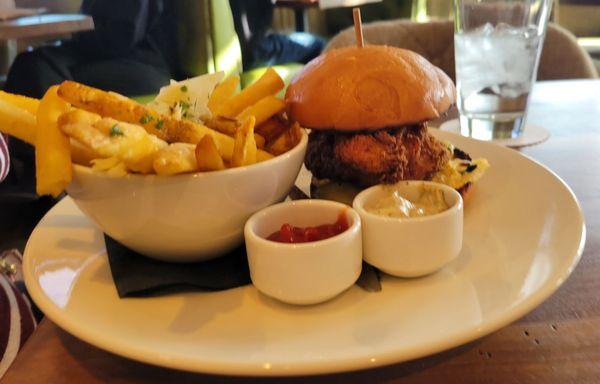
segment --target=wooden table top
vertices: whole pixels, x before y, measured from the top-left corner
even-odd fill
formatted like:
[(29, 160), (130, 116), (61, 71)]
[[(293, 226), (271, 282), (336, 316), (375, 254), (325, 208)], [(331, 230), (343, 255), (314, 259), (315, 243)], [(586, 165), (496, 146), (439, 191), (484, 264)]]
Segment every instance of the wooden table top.
[(42, 15), (29, 16), (5, 21), (0, 21), (0, 39), (17, 39), (66, 34), (94, 29), (94, 25), (92, 17), (80, 14), (44, 14)]
[[(495, 383), (600, 383), (600, 121), (600, 80), (578, 80), (543, 82), (536, 84), (532, 97), (530, 120), (549, 129), (552, 135), (547, 142), (521, 151), (551, 168), (571, 186), (582, 205), (587, 225), (587, 241), (583, 257), (573, 274), (555, 294), (531, 313), (514, 323), (482, 339), (452, 350), (414, 361), (376, 369), (325, 376), (277, 379), (263, 379), (268, 382), (303, 383)], [(29, 340), (4, 378), (3, 383), (131, 383), (135, 382), (154, 383), (176, 382), (229, 383), (256, 382), (257, 378), (236, 378), (186, 373), (147, 365), (122, 358), (96, 348), (69, 335), (45, 319)]]

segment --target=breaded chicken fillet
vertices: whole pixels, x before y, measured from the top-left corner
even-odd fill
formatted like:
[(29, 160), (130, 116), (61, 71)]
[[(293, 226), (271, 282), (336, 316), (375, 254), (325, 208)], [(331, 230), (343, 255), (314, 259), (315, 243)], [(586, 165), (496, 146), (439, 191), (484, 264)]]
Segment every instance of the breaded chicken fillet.
[(311, 131), (305, 162), (306, 167), (319, 179), (331, 179), (366, 186), (382, 183), (393, 183), (403, 180), (426, 180), (435, 174), (450, 159), (451, 154), (447, 147), (427, 132), (426, 124), (420, 124), (391, 129), (381, 130), (370, 132), (347, 134), (331, 131)]

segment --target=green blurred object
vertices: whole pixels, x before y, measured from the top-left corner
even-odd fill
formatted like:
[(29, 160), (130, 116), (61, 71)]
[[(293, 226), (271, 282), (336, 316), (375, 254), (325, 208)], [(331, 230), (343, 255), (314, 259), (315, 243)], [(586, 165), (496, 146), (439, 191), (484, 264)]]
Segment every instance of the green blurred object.
[[(296, 63), (291, 63), (284, 65), (278, 65), (271, 67), (283, 78), (285, 85), (289, 84), (294, 75), (298, 73), (302, 68), (304, 64)], [(265, 68), (258, 68), (245, 72), (241, 74), (240, 80), (242, 87), (244, 87), (252, 83), (260, 77), (267, 70), (266, 66)], [(278, 96), (282, 97), (285, 89), (279, 92)]]
[[(375, 21), (404, 18), (410, 18), (411, 14), (412, 2), (418, 0), (383, 0), (382, 2), (366, 4), (360, 7), (361, 11), (361, 18), (363, 23)], [(352, 8), (336, 8), (334, 9), (329, 9), (325, 11), (326, 29), (329, 36), (332, 36), (345, 29), (353, 25)]]
[(453, 0), (412, 0), (411, 20), (419, 22), (427, 22), (441, 20), (449, 20), (453, 19), (454, 12), (453, 11)]
[[(267, 68), (259, 68), (243, 73), (241, 47), (235, 30), (232, 12), (228, 0), (176, 0), (177, 4), (178, 46), (180, 69), (187, 78), (218, 71), (224, 71), (226, 75), (240, 74), (242, 87), (248, 85), (262, 75)], [(292, 77), (298, 72), (302, 65), (297, 63), (291, 63), (274, 67), (288, 85)]]
[(235, 31), (233, 19), (228, 1), (216, 0), (176, 0), (177, 22), (178, 56), (181, 71), (187, 76), (191, 77), (223, 70), (227, 75), (238, 74), (242, 72), (241, 48)]
[(132, 97), (132, 99), (141, 104), (147, 104), (152, 101), (153, 101), (156, 96), (156, 94), (150, 94), (152, 95), (148, 95), (136, 96)]

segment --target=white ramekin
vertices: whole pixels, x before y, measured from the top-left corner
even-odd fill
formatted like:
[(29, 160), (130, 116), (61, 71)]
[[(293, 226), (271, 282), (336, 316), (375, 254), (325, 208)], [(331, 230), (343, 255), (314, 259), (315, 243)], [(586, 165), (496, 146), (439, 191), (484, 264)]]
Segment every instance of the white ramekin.
[(437, 214), (427, 216), (410, 218), (393, 218), (381, 216), (367, 211), (365, 207), (384, 196), (389, 186), (378, 185), (367, 189), (358, 194), (354, 200), (353, 206), (362, 219), (363, 231), (363, 259), (370, 264), (391, 275), (402, 277), (416, 277), (425, 275), (435, 272), (457, 257), (462, 248), (463, 228), (463, 201), (461, 195), (451, 187), (437, 183), (425, 181), (402, 181), (390, 187), (398, 189), (403, 196), (409, 197), (415, 197), (424, 186), (440, 189), (443, 193), (449, 209)]
[[(313, 304), (329, 300), (354, 284), (361, 272), (362, 255), (361, 221), (358, 214), (351, 208), (343, 204), (324, 200), (299, 200), (275, 205), (262, 210), (252, 216), (245, 225), (245, 239), (252, 282), (258, 290), (266, 295), (290, 304)], [(340, 234), (327, 239), (313, 242), (293, 244), (275, 242), (265, 239), (271, 234), (279, 230), (282, 224), (287, 223), (298, 227), (316, 226), (335, 222), (340, 212), (344, 212), (348, 220), (349, 228)]]

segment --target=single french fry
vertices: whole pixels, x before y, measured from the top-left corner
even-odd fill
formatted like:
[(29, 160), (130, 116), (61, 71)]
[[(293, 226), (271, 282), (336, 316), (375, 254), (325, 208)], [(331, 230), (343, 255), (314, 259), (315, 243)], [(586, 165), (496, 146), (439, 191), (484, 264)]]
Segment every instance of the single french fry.
[[(67, 112), (60, 115), (58, 121), (59, 128), (68, 135), (62, 127), (66, 125), (81, 124), (81, 125), (90, 126), (101, 120), (100, 116), (96, 114), (79, 109), (74, 108)], [(102, 157), (102, 155), (93, 149), (92, 146), (83, 145), (84, 141), (79, 141), (72, 137), (71, 137), (70, 141), (72, 162), (81, 165), (90, 166), (92, 160)], [(89, 132), (84, 129), (78, 132)]]
[(292, 146), (293, 147), (294, 147), (298, 144), (299, 144), (302, 138), (302, 129), (299, 123), (295, 122), (292, 126), (291, 128)]
[(109, 157), (107, 158), (100, 158), (94, 159), (91, 161), (92, 165), (92, 169), (96, 171), (105, 171), (116, 166), (120, 163), (122, 163), (121, 160), (116, 157)]
[(256, 157), (257, 149), (254, 137), (254, 126), (255, 120), (253, 116), (248, 116), (242, 123), (235, 136), (235, 143), (233, 155), (230, 163), (231, 167), (236, 167), (248, 165), (256, 163)]
[(124, 162), (128, 170), (145, 174), (153, 172), (153, 161), (157, 152), (166, 147), (167, 143), (153, 135), (148, 134), (142, 127), (132, 124), (121, 122), (108, 118), (103, 118), (94, 123), (84, 122), (74, 122), (60, 125), (62, 131), (99, 154), (101, 158), (115, 157)]
[[(0, 98), (0, 132), (5, 133), (24, 141), (35, 146), (35, 138), (37, 129), (36, 124), (37, 124), (35, 115), (31, 114), (23, 109), (16, 107), (12, 107)], [(92, 159), (99, 157), (99, 155), (87, 147), (74, 140), (70, 140), (72, 162), (83, 165), (89, 165)], [(71, 112), (63, 113), (59, 118), (59, 125), (62, 118)]]
[(275, 155), (279, 155), (286, 152), (294, 147), (298, 144), (301, 139), (302, 132), (299, 124), (295, 122), (292, 126), (269, 145), (267, 147), (267, 151)]
[(203, 135), (199, 130), (200, 125), (187, 121), (182, 121), (169, 117), (161, 115), (151, 109), (117, 93), (104, 91), (72, 81), (64, 81), (59, 87), (59, 95), (68, 102), (81, 109), (128, 123), (140, 125), (148, 132), (168, 142), (190, 142), (195, 144)]
[[(203, 125), (194, 123), (188, 120), (178, 120), (166, 116), (160, 115), (151, 109), (121, 95), (111, 92), (107, 92), (71, 81), (64, 81), (59, 87), (58, 93), (62, 98), (83, 110), (128, 123), (142, 126), (148, 132), (167, 142), (179, 142), (196, 144), (206, 135), (210, 135), (217, 144), (221, 155), (225, 160), (230, 161), (233, 152), (234, 138), (209, 128)], [(261, 150), (258, 155), (259, 161), (265, 160), (273, 156)]]
[(195, 154), (197, 165), (199, 171), (210, 171), (221, 170), (226, 168), (223, 160), (219, 153), (216, 145), (213, 139), (209, 136), (206, 136), (196, 145)]
[(153, 135), (149, 134), (139, 125), (120, 122), (110, 118), (104, 118), (94, 124), (94, 128), (110, 139), (110, 144), (108, 146), (115, 152), (117, 157), (123, 161), (129, 170), (145, 174), (152, 172), (154, 159), (158, 152), (168, 146), (166, 142)]
[(273, 95), (269, 95), (259, 100), (259, 101), (243, 110), (236, 118), (240, 121), (249, 116), (254, 116), (256, 120), (256, 125), (260, 125), (276, 114), (282, 111), (285, 107), (285, 102), (281, 99), (278, 98)]
[(254, 138), (258, 149), (264, 149), (265, 147), (265, 142), (266, 144), (264, 137), (257, 133), (254, 133)]
[(256, 121), (256, 125), (262, 124), (274, 115), (282, 111), (285, 107), (285, 102), (282, 100), (272, 95), (270, 95), (261, 99), (256, 103), (246, 108), (235, 118), (223, 116), (214, 116), (205, 123), (208, 127), (231, 136), (235, 134), (239, 121), (243, 121), (247, 117), (254, 116)]
[(101, 157), (98, 153), (74, 139), (70, 137), (70, 147), (72, 162), (79, 165), (90, 166), (92, 161), (93, 160)]
[(106, 158), (94, 159), (91, 162), (93, 170), (99, 172), (104, 172), (111, 176), (122, 177), (127, 175), (127, 168), (123, 162), (119, 159), (115, 157)]
[(234, 136), (238, 126), (238, 120), (234, 118), (230, 118), (222, 116), (214, 116), (206, 121), (206, 125), (210, 128), (230, 136)]
[(116, 157), (116, 151), (112, 150), (115, 147), (111, 147), (109, 138), (93, 127), (93, 125), (85, 123), (68, 123), (66, 124), (60, 124), (59, 126), (62, 132), (81, 144), (91, 149), (99, 154), (99, 157)]
[(248, 107), (254, 104), (266, 96), (273, 95), (277, 93), (284, 88), (284, 82), (274, 69), (268, 68), (266, 72), (257, 80), (245, 88), (240, 92), (230, 98), (219, 106), (214, 113), (216, 115), (231, 117), (235, 117)]
[(229, 77), (216, 86), (210, 95), (207, 105), (210, 111), (214, 113), (218, 107), (230, 98), (234, 94), (238, 87), (239, 83), (239, 76), (233, 76)]
[(159, 175), (172, 175), (184, 173), (194, 172), (198, 170), (198, 165), (196, 159), (195, 152), (196, 146), (191, 144), (183, 143), (174, 143), (165, 148), (164, 148), (157, 153), (153, 163), (154, 170)]
[(281, 119), (277, 116), (275, 116), (255, 128), (255, 131), (265, 138), (267, 146), (285, 132), (289, 128), (288, 124)]
[(10, 135), (33, 145), (35, 144), (36, 130), (36, 116), (23, 108), (17, 107), (1, 99), (0, 100), (0, 132)]
[(10, 104), (14, 106), (25, 110), (34, 115), (37, 113), (38, 105), (39, 107), (40, 100), (20, 95), (9, 93), (0, 90), (0, 100)]
[(265, 150), (259, 149), (257, 151), (256, 157), (256, 161), (257, 163), (271, 159), (275, 156)]
[(75, 108), (62, 114), (59, 118), (58, 122), (60, 126), (68, 124), (85, 124), (92, 125), (96, 123), (102, 119), (100, 115), (80, 109)]
[(60, 115), (68, 111), (70, 107), (68, 103), (62, 100), (57, 93), (57, 86), (51, 86), (42, 99), (37, 111), (37, 126), (35, 155), (36, 167), (36, 190), (39, 195), (51, 195), (55, 197), (62, 193), (72, 179), (72, 171), (70, 147), (70, 139), (59, 129), (58, 120)]

